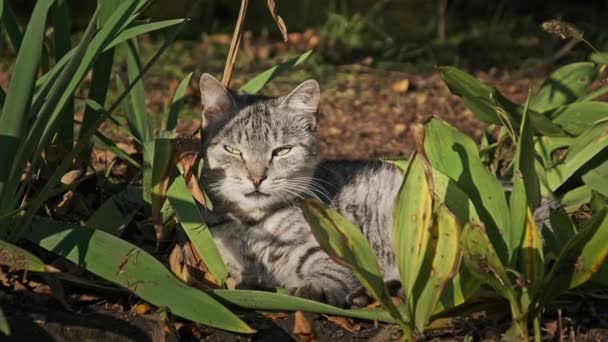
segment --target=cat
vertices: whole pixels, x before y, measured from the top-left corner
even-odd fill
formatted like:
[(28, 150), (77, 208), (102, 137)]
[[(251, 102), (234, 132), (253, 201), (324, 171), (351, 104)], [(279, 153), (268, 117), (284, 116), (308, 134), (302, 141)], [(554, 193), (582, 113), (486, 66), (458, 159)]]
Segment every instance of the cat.
[(200, 79), (202, 111), (202, 154), (204, 165), (200, 182), (214, 205), (213, 211), (203, 210), (203, 217), (209, 225), (214, 240), (233, 278), (241, 288), (266, 288), (285, 287), (293, 295), (329, 303), (336, 306), (365, 305), (369, 299), (361, 290), (361, 286), (348, 267), (336, 262), (318, 245), (299, 206), (302, 198), (315, 197), (331, 205), (360, 228), (376, 253), (386, 282), (395, 290), (399, 287), (399, 277), (391, 246), (391, 233), (393, 205), (403, 179), (402, 175), (394, 165), (378, 161), (319, 161), (319, 142), (316, 131), (320, 91), (318, 83), (313, 80), (303, 82), (287, 95), (279, 97), (257, 96), (229, 90), (209, 74), (203, 74)]

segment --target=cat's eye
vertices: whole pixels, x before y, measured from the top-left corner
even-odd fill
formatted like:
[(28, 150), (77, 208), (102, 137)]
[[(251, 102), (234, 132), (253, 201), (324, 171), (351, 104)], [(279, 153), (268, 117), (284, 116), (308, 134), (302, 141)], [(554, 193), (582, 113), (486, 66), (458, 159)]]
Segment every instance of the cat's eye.
[(291, 146), (283, 146), (285, 147), (281, 147), (274, 150), (272, 154), (277, 157), (283, 156), (290, 152), (292, 148)]
[(228, 145), (224, 145), (224, 149), (228, 152), (235, 155), (241, 155), (241, 151)]

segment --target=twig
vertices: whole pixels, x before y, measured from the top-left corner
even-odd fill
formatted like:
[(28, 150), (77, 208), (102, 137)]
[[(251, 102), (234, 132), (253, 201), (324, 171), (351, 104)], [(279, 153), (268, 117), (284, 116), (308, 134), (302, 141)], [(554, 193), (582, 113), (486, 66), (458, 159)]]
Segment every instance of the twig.
[(248, 5), (249, 0), (242, 0), (240, 9), (239, 14), (233, 35), (230, 48), (225, 66), (223, 75), (222, 79), (222, 83), (225, 87), (229, 87), (236, 58), (242, 34), (245, 17)]

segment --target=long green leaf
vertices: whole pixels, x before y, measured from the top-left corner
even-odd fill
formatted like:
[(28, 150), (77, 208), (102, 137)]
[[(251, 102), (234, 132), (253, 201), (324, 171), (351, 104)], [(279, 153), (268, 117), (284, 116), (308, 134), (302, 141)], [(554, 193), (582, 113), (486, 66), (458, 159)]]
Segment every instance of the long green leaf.
[(553, 192), (558, 188), (576, 172), (580, 169), (588, 162), (597, 155), (604, 152), (608, 146), (608, 120), (595, 125), (587, 130), (576, 139), (570, 147), (564, 160), (552, 168), (548, 169), (546, 173), (549, 186)]
[(608, 102), (589, 101), (587, 102), (578, 102), (558, 107), (548, 112), (547, 115), (557, 124), (569, 133), (576, 135), (582, 134), (587, 129), (591, 127), (595, 123), (600, 120), (608, 117)]
[(593, 274), (597, 272), (608, 255), (608, 244), (605, 243), (608, 239), (608, 221), (607, 210), (605, 209), (600, 212), (589, 222), (572, 238), (567, 243), (545, 279), (545, 283), (543, 287), (544, 291), (538, 294), (541, 303), (546, 303), (570, 288), (576, 287), (581, 285), (590, 279)]
[(183, 23), (187, 19), (174, 19), (170, 20), (149, 23), (135, 24), (125, 29), (118, 35), (105, 47), (105, 52), (113, 48), (124, 42), (143, 34), (148, 33), (170, 27)]
[(219, 301), (229, 305), (237, 306), (241, 308), (268, 311), (297, 311), (312, 312), (329, 315), (343, 316), (347, 317), (380, 321), (388, 323), (395, 323), (395, 321), (385, 310), (377, 309), (355, 309), (347, 310), (338, 308), (330, 305), (307, 299), (271, 292), (244, 290), (214, 290), (208, 293)]
[(141, 189), (128, 186), (122, 191), (113, 195), (104, 202), (89, 218), (86, 225), (87, 228), (96, 229), (118, 237), (120, 236), (126, 227), (133, 219), (142, 204)]
[(23, 39), (23, 34), (20, 28), (15, 15), (8, 3), (8, 0), (0, 0), (0, 5), (2, 6), (2, 10), (0, 14), (0, 23), (5, 30), (11, 42), (13, 48), (15, 52), (19, 52)]
[(409, 164), (399, 193), (396, 200), (393, 212), (392, 244), (396, 262), (398, 266), (405, 297), (405, 302), (414, 307), (413, 290), (424, 260), (431, 236), (432, 212), (432, 180), (430, 176), (430, 171), (424, 159), (417, 153)]
[[(13, 75), (0, 119), (0, 196), (4, 197), (15, 195), (5, 193), (6, 184), (16, 182), (16, 178), (10, 178), (11, 169), (19, 158), (15, 153), (25, 133), (27, 126), (28, 109), (33, 94), (34, 84), (43, 47), (43, 42), (47, 13), (54, 0), (41, 0), (36, 3), (23, 38), (26, 43), (19, 51), (15, 63)], [(0, 197), (0, 211), (5, 210)]]
[(583, 182), (591, 189), (607, 197), (608, 197), (608, 159), (605, 159), (603, 163), (589, 171), (585, 174), (582, 177)]
[(444, 206), (440, 205), (436, 211), (436, 217), (433, 223), (433, 238), (430, 249), (434, 252), (428, 254), (432, 256), (431, 267), (423, 267), (422, 271), (418, 278), (417, 288), (422, 288), (414, 297), (415, 299), (414, 321), (418, 330), (423, 331), (437, 307), (444, 289), (447, 284), (459, 272), (460, 258), (460, 228), (458, 223), (453, 214)]
[[(152, 137), (152, 128), (149, 121), (146, 106), (144, 85), (143, 80), (138, 80), (130, 93), (130, 97), (132, 109), (132, 116), (128, 116), (127, 120), (132, 131), (137, 138), (144, 143), (149, 141)], [(139, 47), (136, 39), (130, 39), (125, 45), (127, 52), (127, 67), (129, 82), (132, 82), (141, 72), (141, 65)]]
[(118, 147), (116, 143), (101, 133), (97, 132), (93, 139), (93, 143), (97, 145), (101, 148), (109, 151), (114, 154), (119, 158), (123, 160), (134, 167), (139, 169), (142, 167), (139, 162), (132, 158), (129, 154), (119, 147)]
[(176, 89), (174, 94), (169, 108), (169, 112), (166, 125), (166, 131), (172, 131), (176, 129), (178, 116), (184, 103), (184, 94), (193, 74), (194, 73), (189, 73), (180, 83)]
[(190, 193), (183, 177), (174, 170), (173, 175), (173, 179), (167, 191), (167, 197), (176, 214), (181, 225), (212, 275), (217, 279), (220, 285), (224, 284), (228, 276), (228, 271), (214, 242), (208, 227), (202, 219), (199, 208)]
[(284, 72), (288, 71), (297, 66), (303, 62), (309, 57), (313, 50), (309, 50), (296, 57), (291, 59), (287, 61), (272, 67), (266, 70), (249, 81), (239, 89), (243, 91), (251, 94), (255, 94), (260, 90), (268, 83), (276, 77)]
[[(59, 60), (71, 50), (71, 18), (69, 12), (68, 5), (66, 0), (56, 0), (52, 9), (54, 34), (53, 32), (55, 56), (56, 60)], [(59, 124), (56, 138), (56, 142), (60, 143), (60, 148), (64, 150), (71, 150), (74, 138), (74, 125), (73, 121), (74, 115), (74, 103), (72, 98), (66, 104), (64, 110), (60, 115), (61, 119)]]
[(401, 326), (407, 329), (406, 320), (392, 301), (383, 280), (382, 274), (373, 250), (359, 229), (346, 218), (333, 209), (315, 199), (305, 199), (303, 206), (303, 213), (310, 226), (314, 236), (324, 250), (332, 256), (349, 265), (352, 269), (353, 273), (373, 298), (379, 302)]
[(110, 234), (98, 230), (79, 227), (74, 228), (66, 227), (59, 223), (46, 220), (40, 220), (33, 223), (32, 230), (26, 237), (31, 241), (50, 251), (75, 263), (93, 273), (103, 278), (128, 289), (141, 298), (157, 306), (168, 309), (173, 314), (210, 326), (241, 333), (250, 333), (255, 332), (232, 313), (208, 295), (185, 284), (178, 279), (155, 258), (140, 248)]
[(8, 267), (11, 270), (25, 270), (35, 272), (45, 272), (48, 270), (45, 263), (35, 255), (28, 251), (10, 243), (0, 240), (0, 265)]
[(543, 84), (537, 93), (530, 98), (530, 108), (539, 112), (545, 112), (566, 104), (576, 101), (587, 89), (598, 76), (598, 72), (594, 63), (584, 62), (567, 64), (553, 72), (550, 76)]
[(505, 239), (508, 235), (508, 230), (510, 226), (510, 214), (504, 209), (508, 207), (502, 184), (487, 170), (479, 158), (477, 147), (471, 139), (450, 125), (438, 119), (434, 118), (425, 124), (425, 131), (424, 146), (426, 155), (432, 167), (453, 180), (475, 205), (476, 210), (485, 225), (493, 245), (501, 259), (506, 262), (508, 253), (508, 243)]
[(4, 312), (0, 306), (0, 333), (2, 333), (7, 336), (11, 336), (10, 335), (11, 332), (10, 327), (6, 318)]

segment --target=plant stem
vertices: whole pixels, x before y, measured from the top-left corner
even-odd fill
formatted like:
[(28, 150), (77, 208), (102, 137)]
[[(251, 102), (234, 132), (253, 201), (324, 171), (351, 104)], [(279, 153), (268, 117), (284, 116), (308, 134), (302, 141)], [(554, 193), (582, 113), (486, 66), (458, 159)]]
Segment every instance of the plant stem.
[(249, 0), (242, 0), (240, 9), (239, 14), (233, 35), (230, 48), (225, 66), (224, 71), (222, 78), (222, 83), (225, 87), (229, 87), (236, 58), (242, 34), (245, 17), (248, 5)]
[(534, 337), (534, 341), (537, 342), (541, 342), (541, 338), (540, 319), (540, 314), (534, 314), (533, 321)]

